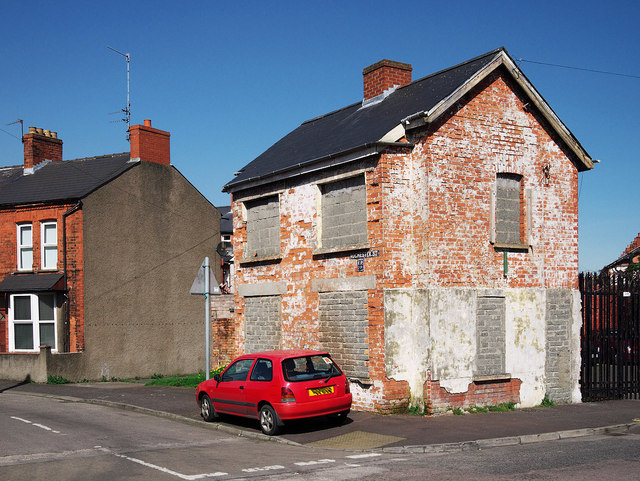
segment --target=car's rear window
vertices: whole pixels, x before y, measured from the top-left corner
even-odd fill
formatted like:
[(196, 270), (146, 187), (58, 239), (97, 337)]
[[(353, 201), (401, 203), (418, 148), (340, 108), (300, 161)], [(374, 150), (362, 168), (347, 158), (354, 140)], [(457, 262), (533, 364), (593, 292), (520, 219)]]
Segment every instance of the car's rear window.
[(341, 374), (341, 372), (330, 357), (325, 355), (315, 355), (285, 359), (282, 364), (284, 378), (288, 381), (295, 382), (317, 379), (321, 379), (333, 377)]

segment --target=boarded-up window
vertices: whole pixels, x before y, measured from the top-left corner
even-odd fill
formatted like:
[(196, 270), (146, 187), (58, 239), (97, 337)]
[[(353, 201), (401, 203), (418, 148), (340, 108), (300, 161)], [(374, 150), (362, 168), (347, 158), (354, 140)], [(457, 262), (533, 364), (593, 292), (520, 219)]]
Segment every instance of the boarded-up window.
[(367, 331), (368, 325), (368, 291), (352, 291), (350, 292), (324, 292), (319, 294), (320, 332), (320, 343), (323, 349), (327, 350), (350, 379), (369, 380)]
[(363, 175), (361, 175), (321, 186), (321, 213), (322, 217), (321, 244), (323, 249), (345, 248), (355, 246), (363, 246), (367, 244), (366, 188)]
[(496, 181), (495, 229), (495, 239), (497, 244), (504, 244), (517, 245), (522, 244), (522, 206), (521, 181), (522, 177), (520, 175), (505, 173), (498, 173)]
[(258, 297), (245, 297), (245, 304), (244, 318), (245, 324), (245, 352), (248, 353), (269, 350), (280, 349), (281, 337), (281, 296), (260, 296)]
[(478, 297), (477, 312), (477, 329), (476, 333), (477, 337), (476, 368), (475, 376), (493, 376), (505, 373), (505, 352), (506, 348), (505, 339), (505, 301), (504, 297)]
[(279, 200), (277, 195), (255, 200), (245, 203), (246, 211), (246, 222), (247, 240), (244, 258), (249, 259), (263, 257), (276, 256), (280, 254), (280, 227)]

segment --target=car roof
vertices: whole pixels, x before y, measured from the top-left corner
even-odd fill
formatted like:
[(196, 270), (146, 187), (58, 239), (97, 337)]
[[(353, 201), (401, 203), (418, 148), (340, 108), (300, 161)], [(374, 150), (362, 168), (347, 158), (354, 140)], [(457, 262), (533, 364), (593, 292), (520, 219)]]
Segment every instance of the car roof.
[(247, 358), (266, 357), (274, 359), (283, 359), (287, 358), (307, 356), (312, 355), (328, 355), (328, 352), (324, 351), (305, 349), (286, 349), (284, 350), (276, 350), (257, 352), (247, 354), (238, 357), (238, 359)]

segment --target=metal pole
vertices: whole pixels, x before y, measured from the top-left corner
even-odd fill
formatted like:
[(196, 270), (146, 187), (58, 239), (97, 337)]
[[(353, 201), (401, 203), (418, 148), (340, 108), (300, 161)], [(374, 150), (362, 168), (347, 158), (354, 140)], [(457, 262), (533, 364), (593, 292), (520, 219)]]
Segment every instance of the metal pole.
[(204, 294), (205, 298), (205, 307), (206, 311), (205, 316), (205, 320), (206, 358), (205, 378), (207, 381), (210, 377), (210, 278), (209, 274), (210, 270), (209, 263), (209, 256), (205, 257), (204, 266), (205, 272), (204, 276), (205, 292)]

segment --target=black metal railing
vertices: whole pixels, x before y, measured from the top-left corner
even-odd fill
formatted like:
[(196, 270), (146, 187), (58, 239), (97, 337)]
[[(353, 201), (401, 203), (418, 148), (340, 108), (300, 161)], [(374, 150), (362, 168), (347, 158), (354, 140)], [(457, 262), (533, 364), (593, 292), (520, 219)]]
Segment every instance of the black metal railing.
[(580, 274), (579, 283), (582, 299), (582, 313), (581, 352), (582, 356), (581, 389), (583, 401), (591, 401), (611, 399), (640, 399), (640, 275), (636, 272), (628, 274)]

